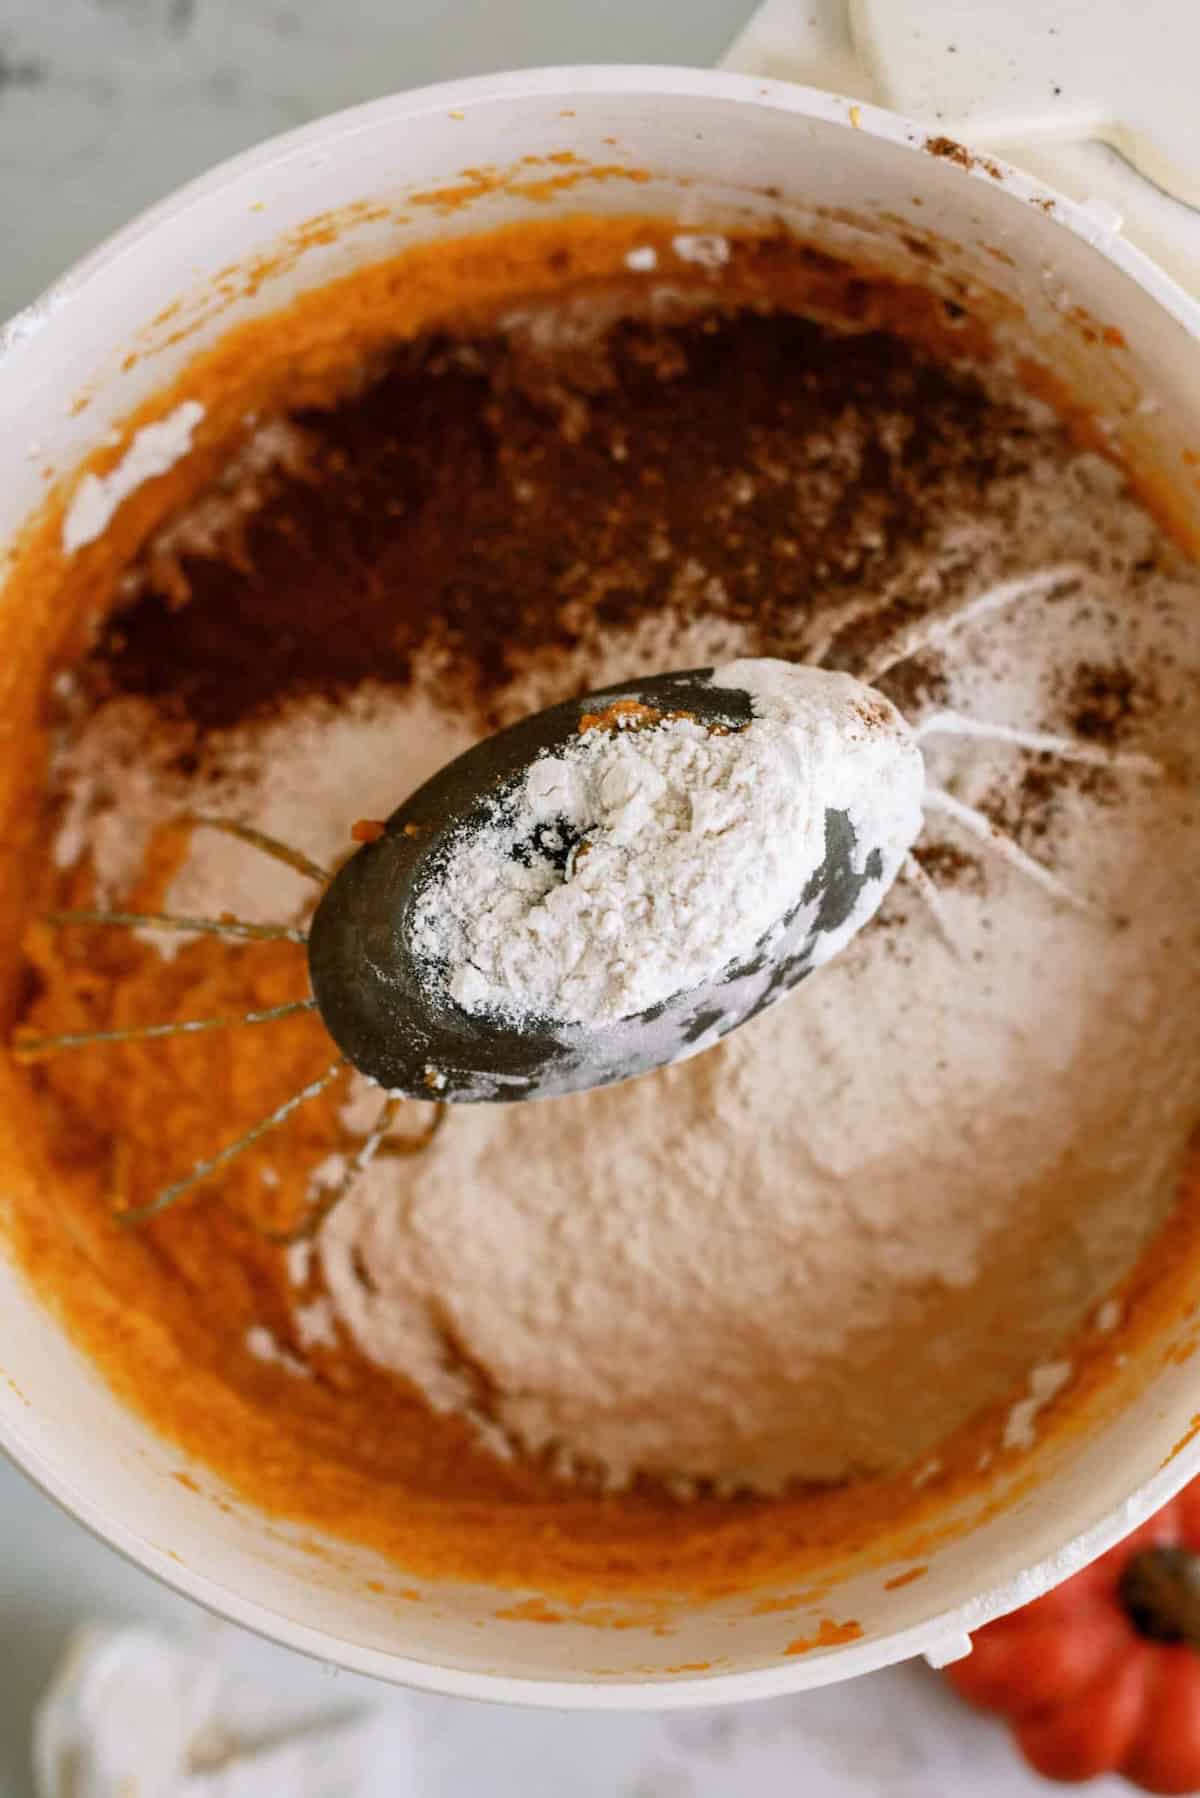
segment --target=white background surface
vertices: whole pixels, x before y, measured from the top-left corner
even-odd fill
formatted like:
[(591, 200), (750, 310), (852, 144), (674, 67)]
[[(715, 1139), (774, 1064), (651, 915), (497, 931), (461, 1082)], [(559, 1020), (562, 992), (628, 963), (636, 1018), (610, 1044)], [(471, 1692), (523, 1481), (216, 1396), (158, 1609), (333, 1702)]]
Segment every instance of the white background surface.
[[(745, 20), (749, 0), (404, 0), (0, 0), (0, 319), (20, 307), (68, 264), (142, 207), (226, 155), (324, 112), (398, 88), (502, 67), (589, 60), (712, 63)], [(402, 1708), (416, 1736), (419, 1798), (836, 1798), (1022, 1798), (1051, 1790), (1019, 1769), (1000, 1730), (967, 1714), (925, 1669), (907, 1668), (797, 1699), (665, 1717), (522, 1712), (408, 1694), (393, 1695), (247, 1639), (242, 1653), (263, 1678), (310, 1697), (316, 1711), (377, 1698)], [(8, 1465), (0, 1462), (0, 1798), (29, 1798), (28, 1731), (31, 1710), (72, 1627), (89, 1616), (195, 1626), (200, 1612), (127, 1565), (61, 1514)], [(1126, 1789), (1107, 1781), (1090, 1789), (1094, 1798)]]

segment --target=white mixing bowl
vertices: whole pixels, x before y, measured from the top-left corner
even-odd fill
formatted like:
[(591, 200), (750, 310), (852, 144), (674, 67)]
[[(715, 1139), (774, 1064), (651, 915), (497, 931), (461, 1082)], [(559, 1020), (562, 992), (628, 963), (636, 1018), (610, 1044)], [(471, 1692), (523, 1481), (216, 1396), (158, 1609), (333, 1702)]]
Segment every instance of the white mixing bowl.
[[(927, 149), (925, 132), (896, 117), (797, 86), (700, 71), (617, 67), (538, 71), (440, 86), (345, 112), (235, 159), (158, 206), (111, 240), (10, 326), (0, 343), (0, 541), (7, 540), (44, 499), (43, 465), (67, 474), (109, 431), (233, 324), (362, 264), (436, 236), (477, 232), (528, 214), (634, 211), (683, 219), (689, 227), (785, 220), (812, 240), (939, 283), (960, 272), (1018, 303), (1045, 359), (1120, 432), (1138, 435), (1140, 461), (1179, 473), (1182, 449), (1200, 442), (1200, 309), (1112, 231), (1111, 222), (992, 162), (967, 168)], [(922, 1653), (943, 1660), (963, 1650), (969, 1630), (1034, 1595), (1119, 1538), (1200, 1469), (1200, 1439), (1170, 1455), (1192, 1426), (1200, 1383), (1187, 1361), (1197, 1327), (1191, 1315), (1168, 1319), (1095, 1404), (1089, 1426), (1021, 1463), (1024, 1490), (997, 1507), (1013, 1475), (1002, 1467), (929, 1554), (926, 1576), (888, 1591), (899, 1561), (858, 1573), (825, 1603), (861, 1625), (859, 1640), (796, 1657), (785, 1644), (813, 1629), (824, 1606), (776, 1614), (744, 1593), (702, 1605), (665, 1601), (645, 1626), (606, 1631), (570, 1611), (555, 1628), (497, 1615), (515, 1596), (484, 1588), (422, 1586), (422, 1602), (398, 1604), (367, 1586), (381, 1571), (373, 1555), (337, 1544), (315, 1561), (293, 1533), (234, 1498), (224, 1508), (174, 1479), (182, 1458), (117, 1401), (15, 1268), (0, 1255), (0, 1442), (35, 1481), (105, 1540), (182, 1592), (283, 1643), (352, 1669), (453, 1693), (544, 1704), (675, 1706), (796, 1691)], [(462, 170), (568, 149), (592, 164), (624, 163), (650, 172), (645, 183), (588, 182), (534, 199), (496, 188), (459, 210), (415, 207), (401, 225), (390, 214), (407, 194), (455, 183)], [(227, 309), (127, 366), (126, 352), (156, 315), (319, 215), (355, 202), (369, 203), (331, 242), (317, 235)], [(934, 229), (949, 247), (935, 266), (905, 248), (904, 234)], [(1107, 343), (1073, 307), (1112, 328)]]

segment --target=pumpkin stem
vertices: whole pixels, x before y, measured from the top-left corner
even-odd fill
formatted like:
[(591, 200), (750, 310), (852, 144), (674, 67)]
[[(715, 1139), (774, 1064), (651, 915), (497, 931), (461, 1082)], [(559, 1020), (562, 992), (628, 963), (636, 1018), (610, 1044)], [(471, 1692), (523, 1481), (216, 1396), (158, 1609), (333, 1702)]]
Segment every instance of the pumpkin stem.
[(1200, 1557), (1181, 1546), (1152, 1546), (1135, 1553), (1124, 1567), (1117, 1593), (1131, 1624), (1139, 1634), (1151, 1640), (1167, 1643), (1186, 1643), (1200, 1654)]

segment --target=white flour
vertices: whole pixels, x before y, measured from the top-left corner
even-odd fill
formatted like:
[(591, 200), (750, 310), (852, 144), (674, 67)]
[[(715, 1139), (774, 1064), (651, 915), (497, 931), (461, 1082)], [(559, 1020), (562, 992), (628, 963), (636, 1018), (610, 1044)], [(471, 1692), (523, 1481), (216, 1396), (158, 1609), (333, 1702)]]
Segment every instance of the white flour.
[(63, 522), (62, 545), (68, 556), (101, 536), (124, 501), (144, 483), (167, 472), (189, 452), (197, 426), (205, 415), (205, 407), (197, 401), (185, 401), (165, 418), (138, 431), (121, 462), (104, 477), (89, 472), (81, 480)]
[[(1012, 870), (986, 857), (939, 887), (956, 955), (902, 880), (873, 924), (789, 1000), (709, 1053), (618, 1089), (525, 1105), (457, 1107), (425, 1155), (378, 1161), (323, 1231), (293, 1341), (337, 1326), (367, 1357), (412, 1379), (434, 1406), (471, 1416), (483, 1438), (622, 1485), (639, 1469), (769, 1490), (794, 1477), (831, 1478), (919, 1459), (983, 1403), (1028, 1386), (1031, 1369), (1057, 1363), (1065, 1335), (1094, 1314), (1165, 1215), (1183, 1146), (1196, 1120), (1200, 1033), (1200, 830), (1187, 782), (1119, 776), (1101, 790), (1069, 780), (1056, 792), (1039, 853), (1076, 887), (1131, 915), (1124, 931), (1055, 903)], [(923, 573), (939, 603), (1013, 572), (1014, 546), (1029, 568), (1080, 560), (1090, 572), (1071, 600), (1020, 603), (948, 638), (940, 704), (1020, 728), (1062, 729), (1061, 683), (1083, 661), (1122, 662), (1157, 689), (1126, 745), (1169, 750), (1193, 780), (1200, 763), (1200, 592), (1195, 571), (1131, 572), (1153, 554), (1154, 531), (1102, 463), (1054, 458), (1025, 475), (1016, 513), (1000, 523), (948, 521), (944, 544), (922, 545)], [(199, 774), (185, 781), (169, 765), (179, 743), (143, 701), (115, 701), (79, 731), (60, 760), (64, 861), (90, 849), (103, 891), (117, 898), (135, 875), (152, 826), (189, 806), (233, 811), (327, 862), (345, 851), (354, 819), (382, 815), (470, 740), (464, 721), (435, 703), (436, 671), (415, 695), (363, 691), (347, 706), (307, 705), (262, 727), (225, 733), (205, 747)], [(662, 618), (586, 640), (577, 656), (531, 666), (504, 700), (508, 716), (632, 674), (719, 662), (754, 650), (753, 632), (707, 616), (698, 600), (683, 625)], [(168, 897), (174, 909), (229, 910), (260, 921), (296, 918), (311, 896), (300, 878), (216, 833), (199, 832)], [(967, 803), (1011, 810), (1035, 762), (1013, 747), (938, 740), (925, 752), (931, 779)], [(975, 855), (979, 847), (941, 819), (921, 839)], [(379, 1097), (354, 1082), (356, 1130), (367, 1131)], [(333, 1311), (311, 1309), (323, 1283)]]
[[(621, 1020), (716, 980), (723, 969), (748, 957), (796, 906), (825, 859), (827, 807), (849, 818), (863, 863), (874, 853), (879, 873), (865, 885), (839, 946), (872, 915), (921, 827), (923, 764), (911, 732), (888, 701), (848, 675), (768, 660), (746, 660), (717, 669), (712, 685), (751, 693), (755, 718), (744, 730), (714, 734), (693, 718), (672, 718), (645, 729), (626, 711), (611, 728), (593, 726), (557, 755), (541, 755), (485, 828), (464, 833), (416, 905), (413, 944), (431, 979), (441, 979), (456, 1002), (468, 1011), (595, 1025)], [(574, 845), (564, 865), (551, 854)]]

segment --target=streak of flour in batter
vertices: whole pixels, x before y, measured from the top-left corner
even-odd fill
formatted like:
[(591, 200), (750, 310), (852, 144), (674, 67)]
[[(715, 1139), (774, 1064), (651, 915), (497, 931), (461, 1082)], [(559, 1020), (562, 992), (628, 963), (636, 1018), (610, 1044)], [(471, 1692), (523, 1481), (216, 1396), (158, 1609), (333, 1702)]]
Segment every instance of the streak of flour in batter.
[[(1021, 753), (959, 743), (929, 752), (935, 779), (967, 801), (1046, 825), (1039, 849), (1072, 884), (1131, 910), (1123, 933), (1062, 909), (952, 836), (925, 846), (971, 867), (942, 896), (961, 954), (953, 958), (923, 911), (896, 894), (879, 921), (787, 1003), (712, 1052), (624, 1088), (520, 1107), (462, 1107), (424, 1158), (376, 1164), (324, 1231), (318, 1262), (340, 1326), (362, 1354), (413, 1379), (433, 1406), (477, 1418), (486, 1438), (621, 1487), (637, 1472), (771, 1490), (794, 1478), (838, 1478), (914, 1458), (1052, 1353), (1133, 1261), (1169, 1205), (1172, 1173), (1195, 1114), (1193, 1069), (1200, 1058), (1200, 962), (1189, 896), (1200, 873), (1200, 833), (1184, 791), (1168, 781), (1115, 788), (1064, 779), (1034, 819), (1029, 776), (1045, 772)], [(937, 669), (938, 703), (1019, 727), (1063, 728), (1081, 668), (1155, 669), (1155, 705), (1131, 716), (1126, 741), (1200, 758), (1200, 727), (1187, 702), (1200, 660), (1197, 577), (1143, 566), (1155, 555), (1153, 529), (1102, 463), (1056, 456), (1026, 475), (1014, 528), (965, 527), (978, 585), (997, 575), (1014, 540), (1034, 565), (1081, 560), (1092, 572), (1071, 601), (1017, 608), (955, 638)], [(345, 847), (348, 821), (389, 807), (463, 744), (464, 722), (436, 705), (436, 677), (413, 693), (363, 690), (347, 707), (308, 701), (264, 725), (217, 733), (197, 776), (114, 767), (104, 730), (139, 727), (138, 701), (119, 700), (85, 729), (59, 770), (70, 795), (67, 849), (87, 842), (109, 891), (132, 877), (149, 828), (190, 802), (220, 800), (322, 859)], [(595, 636), (556, 663), (539, 660), (501, 698), (507, 716), (637, 671), (710, 663), (761, 650), (752, 628), (700, 616)], [(168, 897), (180, 911), (210, 900), (257, 918), (303, 903), (240, 845), (199, 836)]]

